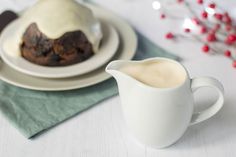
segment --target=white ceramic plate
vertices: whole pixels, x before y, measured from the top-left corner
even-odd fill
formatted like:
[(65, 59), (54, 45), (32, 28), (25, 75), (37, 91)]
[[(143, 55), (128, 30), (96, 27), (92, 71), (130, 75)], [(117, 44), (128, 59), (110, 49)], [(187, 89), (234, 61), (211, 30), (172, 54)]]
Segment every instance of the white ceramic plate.
[(119, 37), (116, 30), (114, 29), (112, 25), (109, 24), (109, 21), (105, 21), (101, 19), (100, 20), (99, 14), (95, 13), (101, 22), (101, 26), (103, 34), (102, 44), (101, 45), (98, 52), (91, 57), (85, 61), (73, 65), (60, 67), (50, 67), (42, 66), (35, 64), (32, 63), (20, 56), (18, 57), (12, 57), (9, 52), (4, 51), (2, 47), (4, 40), (8, 38), (17, 27), (18, 25), (18, 20), (13, 21), (11, 24), (4, 29), (0, 37), (0, 53), (3, 60), (5, 62), (10, 66), (16, 70), (26, 74), (38, 77), (51, 78), (62, 78), (75, 76), (87, 73), (92, 71), (100, 67), (109, 61), (115, 54), (117, 50), (119, 43)]
[[(0, 79), (4, 81), (13, 85), (25, 88), (37, 90), (50, 91), (70, 90), (73, 89), (81, 88), (93, 85), (103, 81), (111, 77), (110, 75), (105, 72), (105, 65), (91, 72), (84, 75), (68, 78), (56, 79), (40, 78), (29, 76), (15, 70), (5, 63), (0, 61)], [(119, 33), (120, 37), (120, 44), (116, 55), (111, 59), (114, 60), (120, 59), (124, 60), (128, 60), (132, 59), (135, 53), (137, 45), (137, 38), (135, 33), (133, 29), (123, 20), (117, 16), (108, 11), (96, 6), (90, 5), (89, 6), (102, 20), (107, 21), (113, 25)]]

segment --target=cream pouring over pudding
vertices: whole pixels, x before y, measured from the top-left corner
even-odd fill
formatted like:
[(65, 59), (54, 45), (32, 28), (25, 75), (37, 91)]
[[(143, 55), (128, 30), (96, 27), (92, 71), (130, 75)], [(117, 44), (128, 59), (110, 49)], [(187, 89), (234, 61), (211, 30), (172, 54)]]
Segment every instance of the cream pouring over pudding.
[(148, 62), (140, 64), (134, 64), (126, 65), (120, 68), (120, 71), (147, 85), (154, 87), (161, 88), (168, 88), (177, 86), (181, 84), (185, 81), (186, 77), (186, 73), (184, 69), (179, 65), (175, 63), (174, 62), (161, 60), (162, 61), (156, 61)]

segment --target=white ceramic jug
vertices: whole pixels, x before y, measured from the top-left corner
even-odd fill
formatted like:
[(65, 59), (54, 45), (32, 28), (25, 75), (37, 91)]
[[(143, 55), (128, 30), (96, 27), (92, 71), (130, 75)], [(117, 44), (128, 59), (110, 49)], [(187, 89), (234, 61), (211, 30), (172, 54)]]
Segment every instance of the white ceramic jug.
[[(181, 64), (173, 60), (164, 58), (153, 58), (141, 61), (124, 61), (120, 60), (109, 63), (105, 70), (116, 79), (118, 85), (120, 98), (121, 98), (122, 107), (127, 126), (133, 135), (143, 144), (157, 148), (161, 148), (166, 147), (176, 142), (183, 134), (186, 130), (188, 126), (205, 120), (211, 117), (219, 111), (223, 105), (224, 100), (223, 93), (223, 87), (221, 83), (214, 78), (206, 77), (199, 77), (190, 79), (187, 71)], [(145, 62), (151, 62), (155, 60), (155, 61), (163, 60), (174, 63), (184, 69), (187, 77), (181, 85), (171, 88), (157, 88), (146, 85), (120, 71), (120, 68), (129, 65), (142, 64)], [(216, 102), (211, 106), (205, 110), (199, 113), (193, 113), (194, 100), (193, 99), (193, 92), (200, 87), (204, 87), (206, 86), (214, 88), (218, 92), (219, 96)]]

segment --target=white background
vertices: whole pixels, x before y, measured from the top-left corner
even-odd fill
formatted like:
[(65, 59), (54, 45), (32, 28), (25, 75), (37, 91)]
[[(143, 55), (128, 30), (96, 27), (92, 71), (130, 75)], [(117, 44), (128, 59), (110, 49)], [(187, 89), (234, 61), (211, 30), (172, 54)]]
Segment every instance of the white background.
[[(159, 13), (153, 10), (151, 6), (152, 0), (98, 0), (97, 3), (111, 10), (124, 18), (133, 26), (153, 41), (171, 52), (176, 54), (183, 58), (182, 62), (189, 70), (191, 76), (212, 76), (220, 80), (223, 84), (225, 88), (225, 104), (221, 111), (214, 117), (202, 123), (190, 127), (179, 141), (175, 144), (167, 149), (157, 150), (140, 145), (130, 139), (126, 129), (120, 105), (120, 101), (118, 96), (107, 100), (99, 104), (87, 111), (57, 126), (33, 140), (29, 140), (24, 137), (0, 115), (0, 157), (35, 157), (39, 156), (48, 157), (126, 157), (190, 157), (235, 157), (236, 155), (236, 89), (236, 69), (232, 68), (230, 60), (223, 56), (210, 56), (205, 54), (200, 51), (201, 44), (189, 41), (182, 41), (175, 43), (165, 40), (163, 37), (166, 32), (170, 30), (178, 31), (178, 22), (168, 21), (159, 21)], [(196, 110), (200, 110), (214, 101), (216, 95), (213, 90), (206, 89), (196, 92)], [(34, 2), (27, 0), (0, 0), (0, 10), (8, 8), (19, 10)], [(230, 1), (222, 1), (218, 0), (222, 6), (224, 6), (231, 10), (236, 7), (236, 2), (232, 0)]]

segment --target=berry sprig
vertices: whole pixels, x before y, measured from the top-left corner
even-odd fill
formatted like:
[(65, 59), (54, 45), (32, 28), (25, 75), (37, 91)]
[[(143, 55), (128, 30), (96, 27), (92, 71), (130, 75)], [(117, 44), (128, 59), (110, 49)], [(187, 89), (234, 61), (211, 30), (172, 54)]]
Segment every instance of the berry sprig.
[[(232, 18), (227, 11), (224, 10), (215, 3), (213, 2), (208, 4), (204, 4), (204, 0), (196, 0), (196, 3), (203, 7), (203, 11), (199, 14), (195, 12), (189, 3), (189, 2), (182, 0), (177, 0), (177, 3), (182, 5), (186, 7), (189, 11), (191, 14), (191, 18), (190, 19), (192, 22), (194, 26), (198, 30), (197, 35), (193, 33), (195, 32), (196, 34), (196, 30), (192, 30), (192, 28), (183, 28), (183, 32), (190, 34), (191, 35), (186, 36), (180, 35), (176, 33), (170, 32), (168, 32), (165, 36), (166, 39), (171, 40), (181, 37), (191, 38), (195, 39), (199, 42), (202, 43), (201, 51), (208, 54), (212, 54), (213, 53), (218, 54), (224, 56), (228, 58), (232, 61), (232, 65), (235, 69), (236, 67), (236, 27), (233, 23)], [(214, 45), (219, 44), (224, 45), (222, 50), (218, 50)], [(163, 12), (160, 16), (161, 19), (165, 19), (169, 16), (166, 16), (168, 13), (163, 14)], [(213, 15), (209, 13), (208, 13), (207, 8), (213, 10)], [(216, 19), (213, 22), (212, 19)], [(204, 6), (208, 7), (206, 8), (202, 6)], [(215, 44), (210, 44), (213, 43)]]

